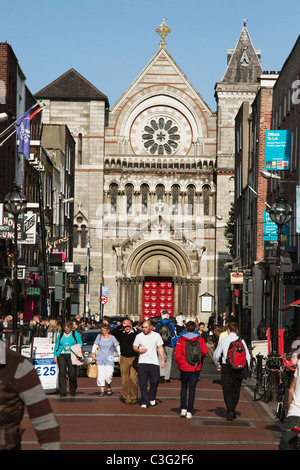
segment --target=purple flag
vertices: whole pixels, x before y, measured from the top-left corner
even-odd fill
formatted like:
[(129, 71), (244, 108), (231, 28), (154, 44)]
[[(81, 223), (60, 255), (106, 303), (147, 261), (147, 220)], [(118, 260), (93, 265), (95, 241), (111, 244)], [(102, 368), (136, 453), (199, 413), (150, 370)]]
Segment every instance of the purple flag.
[(18, 152), (23, 154), (27, 160), (30, 158), (30, 113), (32, 108), (36, 106), (37, 105), (34, 105), (29, 109), (19, 118), (14, 122), (14, 125), (19, 138), (19, 141)]

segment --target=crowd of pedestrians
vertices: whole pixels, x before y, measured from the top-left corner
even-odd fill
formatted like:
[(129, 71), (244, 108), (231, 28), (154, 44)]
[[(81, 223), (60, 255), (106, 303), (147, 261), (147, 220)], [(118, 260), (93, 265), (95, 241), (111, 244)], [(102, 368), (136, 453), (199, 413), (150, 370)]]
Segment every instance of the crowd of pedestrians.
[[(101, 322), (93, 320), (88, 323), (79, 317), (63, 323), (61, 318), (50, 320), (36, 316), (32, 320), (29, 325), (35, 336), (48, 337), (55, 343), (54, 352), (54, 360), (58, 365), (59, 394), (66, 397), (68, 381), (71, 396), (75, 395), (77, 387), (77, 367), (74, 361), (74, 352), (77, 345), (76, 356), (83, 346), (81, 336), (84, 331), (92, 329), (100, 329), (101, 333), (96, 336), (92, 351), (92, 359), (97, 365), (97, 375), (96, 380), (100, 390), (99, 397), (110, 396), (112, 392), (112, 382), (114, 370), (114, 350), (118, 351), (124, 403), (128, 405), (138, 404), (138, 390), (140, 390), (142, 408), (154, 407), (157, 403), (156, 397), (159, 383), (170, 382), (173, 356), (179, 369), (181, 386), (180, 395), (180, 416), (190, 419), (193, 415), (196, 390), (204, 360), (209, 352), (207, 345), (208, 338), (204, 323), (198, 321), (197, 317), (192, 321), (185, 323), (182, 314), (178, 315), (176, 324), (171, 320), (168, 312), (164, 311), (158, 323), (147, 319), (141, 323), (132, 321), (126, 317), (116, 325), (110, 325), (110, 317), (104, 317)], [(0, 419), (0, 426), (10, 428), (9, 443), (0, 440), (0, 449), (19, 449), (21, 440), (18, 434), (19, 425), (31, 390), (35, 388), (38, 400), (44, 403), (43, 410), (32, 408), (32, 423), (42, 448), (59, 449), (59, 427), (33, 366), (21, 355), (1, 346), (0, 340), (0, 382), (4, 388), (5, 394), (0, 386), (0, 408), (6, 399), (10, 416), (3, 414)], [(242, 381), (247, 376), (250, 365), (250, 355), (245, 341), (239, 337), (237, 324), (234, 315), (227, 316), (220, 314), (218, 325), (214, 328), (217, 339), (212, 361), (220, 372), (224, 400), (227, 411), (227, 420), (231, 421), (237, 418), (236, 409), (239, 399)], [(289, 396), (289, 413), (278, 449), (288, 449), (293, 426), (300, 426), (300, 353), (297, 357), (297, 365)], [(9, 329), (12, 318), (8, 317), (0, 319), (0, 332)], [(15, 378), (20, 372), (24, 378), (22, 384)], [(22, 313), (18, 319), (18, 327), (23, 325)], [(28, 394), (19, 391), (19, 387), (28, 389)], [(10, 394), (6, 393), (6, 379)], [(14, 415), (13, 424), (9, 421)], [(241, 360), (239, 365), (233, 362)], [(4, 359), (1, 355), (4, 349)], [(36, 416), (39, 424), (36, 425)]]

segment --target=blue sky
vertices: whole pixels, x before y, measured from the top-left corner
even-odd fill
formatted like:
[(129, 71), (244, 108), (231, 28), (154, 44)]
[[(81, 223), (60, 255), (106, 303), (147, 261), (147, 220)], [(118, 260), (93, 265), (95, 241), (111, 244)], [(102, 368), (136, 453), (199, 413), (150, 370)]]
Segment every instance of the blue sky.
[(0, 42), (8, 42), (12, 47), (27, 78), (26, 84), (32, 93), (36, 93), (68, 70), (74, 68), (108, 97), (111, 107), (157, 52), (160, 38), (155, 31), (165, 17), (172, 32), (167, 36), (167, 50), (210, 107), (215, 111), (214, 87), (216, 82), (221, 81), (225, 71), (227, 50), (235, 47), (243, 26), (243, 19), (248, 19), (247, 25), (254, 47), (262, 51), (262, 69), (279, 71), (300, 34), (300, 0), (215, 0), (211, 2), (203, 0), (15, 0), (11, 2), (0, 0), (1, 12)]

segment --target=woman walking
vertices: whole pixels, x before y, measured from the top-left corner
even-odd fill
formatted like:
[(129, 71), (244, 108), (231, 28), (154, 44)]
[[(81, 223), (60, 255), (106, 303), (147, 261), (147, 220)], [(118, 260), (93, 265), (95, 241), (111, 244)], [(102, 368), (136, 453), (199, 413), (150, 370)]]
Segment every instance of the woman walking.
[(60, 396), (66, 396), (66, 380), (67, 372), (69, 379), (70, 395), (74, 397), (77, 387), (77, 366), (72, 364), (71, 355), (71, 347), (76, 344), (83, 346), (80, 334), (73, 330), (72, 329), (72, 323), (68, 321), (64, 324), (64, 328), (58, 336), (56, 342), (54, 350), (54, 361), (58, 364), (59, 370), (59, 388)]
[(114, 370), (114, 349), (116, 348), (118, 353), (120, 354), (120, 348), (119, 343), (115, 337), (110, 334), (110, 326), (107, 324), (102, 324), (101, 330), (101, 334), (97, 336), (92, 349), (92, 360), (96, 360), (98, 369), (97, 381), (97, 385), (100, 386), (100, 392), (99, 396), (102, 397), (104, 396), (105, 388), (105, 384), (107, 384), (106, 388), (107, 396), (112, 394), (111, 384)]

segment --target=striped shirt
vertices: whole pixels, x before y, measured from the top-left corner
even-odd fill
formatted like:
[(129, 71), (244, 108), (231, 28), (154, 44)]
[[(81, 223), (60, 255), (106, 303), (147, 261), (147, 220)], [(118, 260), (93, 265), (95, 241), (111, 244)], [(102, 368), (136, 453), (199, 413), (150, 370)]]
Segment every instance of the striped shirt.
[(0, 370), (0, 450), (13, 448), (20, 446), (21, 438), (19, 429), (24, 413), (25, 405), (38, 440), (41, 450), (60, 450), (60, 431), (58, 422), (53, 412), (49, 401), (43, 389), (36, 371), (32, 364), (25, 358), (16, 352), (6, 349), (6, 365), (1, 365)]

